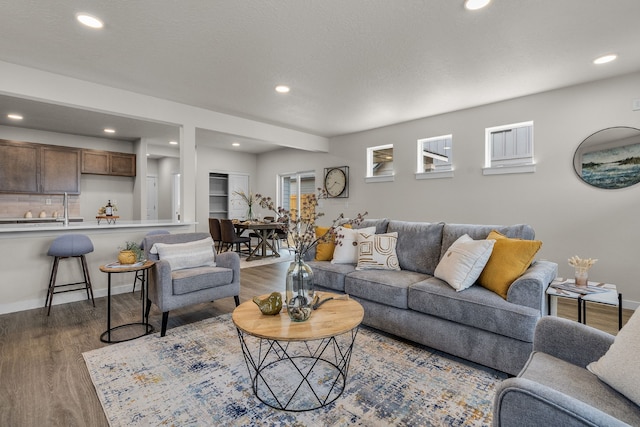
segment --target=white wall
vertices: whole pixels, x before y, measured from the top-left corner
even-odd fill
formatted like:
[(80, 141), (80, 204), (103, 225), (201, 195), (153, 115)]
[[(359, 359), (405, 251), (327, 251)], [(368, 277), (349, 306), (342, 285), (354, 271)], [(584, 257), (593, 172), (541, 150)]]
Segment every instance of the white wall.
[[(324, 154), (285, 150), (260, 155), (258, 161), (258, 192), (276, 195), (276, 174), (298, 170), (316, 170), (317, 186), (321, 186), (324, 167), (346, 165), (350, 167), (350, 198), (325, 201), (326, 221), (343, 211), (347, 216), (368, 210), (370, 218), (384, 217), (416, 221), (497, 224), (527, 223), (532, 225), (543, 244), (537, 258), (558, 262), (560, 276), (572, 277), (574, 271), (565, 261), (572, 255), (600, 259), (590, 271), (590, 279), (616, 284), (623, 295), (625, 306), (636, 308), (640, 301), (640, 264), (637, 260), (640, 256), (636, 242), (640, 241), (640, 185), (618, 190), (602, 190), (583, 183), (573, 171), (573, 154), (582, 140), (597, 130), (613, 126), (628, 126), (640, 128), (640, 112), (631, 110), (632, 99), (640, 97), (640, 72), (626, 76), (535, 95), (331, 139), (329, 152)], [(535, 173), (482, 176), (485, 127), (534, 120)], [(417, 139), (453, 133), (454, 178), (431, 180), (415, 180)], [(394, 143), (395, 181), (381, 183), (365, 183), (366, 147)]]

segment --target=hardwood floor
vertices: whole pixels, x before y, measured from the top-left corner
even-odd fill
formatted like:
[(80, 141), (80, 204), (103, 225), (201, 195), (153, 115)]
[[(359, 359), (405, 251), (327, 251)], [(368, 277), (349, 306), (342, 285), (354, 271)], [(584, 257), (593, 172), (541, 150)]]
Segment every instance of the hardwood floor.
[[(48, 318), (44, 308), (0, 315), (0, 426), (108, 426), (87, 370), (81, 353), (108, 345), (98, 339), (106, 327), (106, 298), (98, 298), (94, 309), (89, 302), (84, 301), (54, 306)], [(288, 262), (242, 269), (241, 303), (255, 296), (282, 289)], [(231, 313), (235, 307), (233, 297), (211, 303), (202, 304), (170, 312), (168, 335), (172, 328), (222, 314)], [(139, 321), (141, 308), (140, 294), (136, 292), (116, 295), (112, 299), (112, 325)], [(588, 324), (613, 333), (617, 332), (617, 314), (615, 308), (593, 304), (588, 307)], [(558, 316), (576, 320), (577, 306), (570, 301), (560, 299), (558, 306)], [(150, 321), (156, 329), (160, 329), (161, 313), (153, 306), (150, 316)], [(632, 315), (632, 310), (625, 310), (624, 322)]]

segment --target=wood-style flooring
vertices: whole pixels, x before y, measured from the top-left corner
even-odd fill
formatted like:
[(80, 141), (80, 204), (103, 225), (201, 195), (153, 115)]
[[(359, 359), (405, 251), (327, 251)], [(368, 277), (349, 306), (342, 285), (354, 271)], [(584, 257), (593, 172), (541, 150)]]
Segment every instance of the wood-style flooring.
[[(25, 426), (108, 426), (107, 422), (86, 368), (82, 353), (108, 345), (100, 341), (99, 337), (106, 328), (106, 298), (97, 298), (95, 309), (86, 301), (53, 306), (49, 318), (44, 308), (0, 315), (0, 426), (20, 427)], [(282, 289), (288, 262), (243, 269), (241, 276), (241, 303), (255, 296)], [(231, 313), (235, 307), (233, 297), (170, 312), (168, 335), (172, 328), (222, 314)], [(140, 293), (136, 292), (112, 296), (112, 324), (117, 325), (139, 321), (141, 313)], [(590, 325), (611, 333), (617, 332), (617, 314), (615, 308), (593, 304), (588, 307), (588, 321)], [(573, 301), (560, 299), (558, 305), (558, 316), (576, 319), (577, 307)], [(160, 329), (161, 314), (154, 305), (150, 314), (150, 321), (156, 329)], [(633, 312), (625, 309), (624, 322)]]

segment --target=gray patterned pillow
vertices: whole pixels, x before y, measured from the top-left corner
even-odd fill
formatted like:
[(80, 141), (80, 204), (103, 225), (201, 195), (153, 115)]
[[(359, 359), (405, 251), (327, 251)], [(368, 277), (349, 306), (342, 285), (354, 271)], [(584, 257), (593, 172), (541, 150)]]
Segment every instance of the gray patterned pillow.
[(391, 270), (400, 270), (396, 249), (398, 233), (396, 232), (381, 234), (372, 234), (360, 232), (357, 233), (358, 249), (358, 257), (356, 270), (368, 270), (372, 269)]
[(171, 270), (175, 270), (205, 266), (216, 266), (213, 247), (214, 243), (211, 237), (203, 239), (184, 243), (166, 244), (168, 243), (155, 243), (154, 246), (157, 251), (160, 260), (165, 260), (169, 262)]

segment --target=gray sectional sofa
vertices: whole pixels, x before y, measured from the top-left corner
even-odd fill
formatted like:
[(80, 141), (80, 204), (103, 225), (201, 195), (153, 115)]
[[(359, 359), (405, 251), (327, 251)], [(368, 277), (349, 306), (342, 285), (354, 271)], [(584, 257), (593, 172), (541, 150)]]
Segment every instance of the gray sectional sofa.
[(363, 305), (365, 312), (363, 324), (395, 335), (516, 376), (526, 363), (533, 347), (535, 325), (545, 312), (545, 290), (557, 273), (557, 264), (546, 261), (536, 261), (510, 286), (506, 300), (488, 289), (475, 285), (461, 292), (457, 292), (445, 282), (433, 276), (436, 266), (451, 244), (462, 235), (467, 234), (474, 239), (485, 239), (493, 229), (508, 237), (534, 240), (534, 231), (529, 225), (500, 226), (413, 222), (382, 219), (368, 219), (356, 226), (360, 228), (376, 226), (376, 233), (398, 232), (396, 249), (401, 271), (373, 270), (357, 270), (353, 264), (333, 264), (329, 261), (315, 261), (313, 251), (306, 257), (313, 270), (315, 290), (348, 294)]

